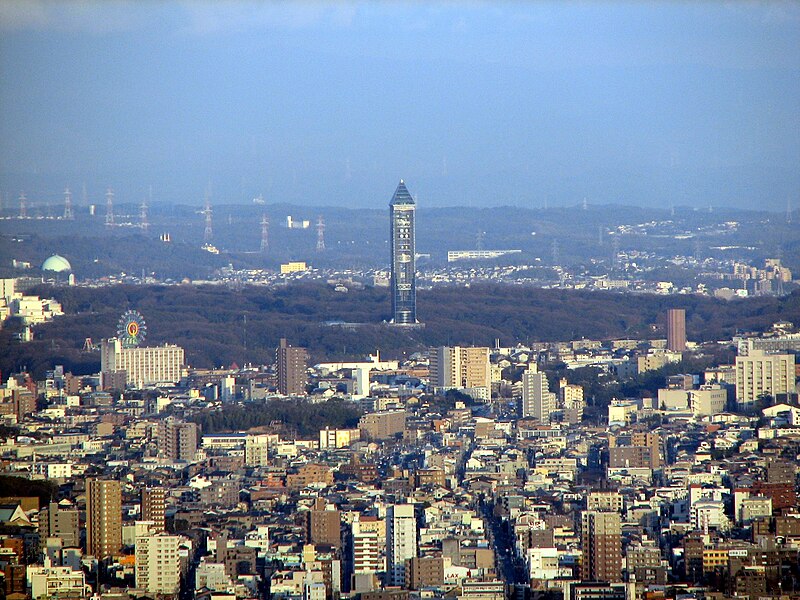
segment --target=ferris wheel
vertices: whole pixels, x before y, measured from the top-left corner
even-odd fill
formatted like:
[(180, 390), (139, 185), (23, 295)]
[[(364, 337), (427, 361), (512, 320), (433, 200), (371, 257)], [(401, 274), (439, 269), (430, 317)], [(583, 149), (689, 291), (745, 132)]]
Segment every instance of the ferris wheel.
[(117, 336), (122, 343), (123, 347), (130, 348), (140, 345), (146, 337), (147, 331), (147, 327), (144, 318), (138, 311), (132, 310), (127, 310), (121, 317), (118, 322), (117, 331)]

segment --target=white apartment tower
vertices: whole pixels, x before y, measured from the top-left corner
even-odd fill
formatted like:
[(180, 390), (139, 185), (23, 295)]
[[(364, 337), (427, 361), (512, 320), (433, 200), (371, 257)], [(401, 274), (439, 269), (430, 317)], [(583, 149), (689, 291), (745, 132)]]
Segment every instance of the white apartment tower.
[(736, 356), (736, 399), (739, 406), (754, 403), (761, 395), (769, 395), (774, 397), (779, 394), (795, 393), (796, 389), (795, 382), (795, 356), (789, 353), (781, 354), (771, 354), (761, 350), (753, 350), (746, 356)]
[(550, 392), (547, 378), (545, 373), (540, 372), (534, 363), (523, 373), (522, 380), (523, 387), (522, 406), (522, 418), (535, 418), (543, 423), (549, 423), (551, 414), (557, 409), (557, 399), (555, 394)]
[(135, 576), (136, 586), (151, 594), (175, 594), (179, 591), (181, 578), (180, 549), (183, 538), (180, 536), (163, 533), (151, 534), (137, 537), (135, 544), (135, 557), (136, 561)]
[(388, 506), (386, 519), (387, 555), (387, 585), (404, 587), (406, 571), (406, 560), (417, 557), (417, 527), (413, 504), (396, 504)]

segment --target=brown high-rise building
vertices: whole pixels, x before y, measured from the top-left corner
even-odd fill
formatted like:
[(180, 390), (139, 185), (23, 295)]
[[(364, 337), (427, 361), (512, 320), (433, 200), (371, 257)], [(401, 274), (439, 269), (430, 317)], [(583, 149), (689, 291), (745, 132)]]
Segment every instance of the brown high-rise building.
[(78, 547), (80, 539), (78, 511), (73, 505), (67, 503), (61, 504), (53, 502), (39, 512), (39, 527), (40, 543), (43, 548), (46, 544), (48, 538), (60, 538), (64, 547)]
[(307, 351), (303, 348), (290, 346), (285, 339), (281, 339), (279, 347), (276, 352), (278, 391), (284, 395), (304, 395), (306, 383), (306, 363), (308, 356)]
[(341, 547), (341, 520), (339, 511), (334, 508), (326, 506), (325, 500), (321, 498), (317, 498), (313, 507), (308, 514), (308, 541), (313, 544), (320, 545), (327, 545), (336, 548)]
[(667, 350), (675, 352), (683, 352), (686, 348), (685, 309), (667, 309)]
[(117, 554), (122, 546), (122, 522), (121, 485), (119, 481), (95, 479), (88, 479), (87, 484), (86, 507), (87, 554), (91, 555), (100, 560)]
[(621, 524), (620, 515), (615, 512), (583, 511), (581, 519), (581, 543), (582, 547), (581, 580), (586, 581), (594, 581), (617, 582), (622, 581), (622, 561)]
[(198, 427), (195, 423), (179, 421), (169, 416), (159, 424), (158, 435), (158, 444), (159, 454), (174, 461), (194, 462), (198, 446)]
[(164, 532), (166, 524), (166, 491), (162, 488), (144, 488), (141, 494), (141, 516), (143, 521), (152, 521), (154, 524), (152, 528), (155, 532)]

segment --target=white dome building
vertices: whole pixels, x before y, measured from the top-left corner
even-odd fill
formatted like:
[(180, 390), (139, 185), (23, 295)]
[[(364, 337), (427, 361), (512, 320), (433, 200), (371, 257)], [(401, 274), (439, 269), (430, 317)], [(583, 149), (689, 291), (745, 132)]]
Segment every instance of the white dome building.
[(72, 270), (71, 265), (67, 259), (59, 255), (53, 255), (46, 259), (42, 265), (42, 271), (51, 271), (59, 273), (64, 272), (68, 272)]

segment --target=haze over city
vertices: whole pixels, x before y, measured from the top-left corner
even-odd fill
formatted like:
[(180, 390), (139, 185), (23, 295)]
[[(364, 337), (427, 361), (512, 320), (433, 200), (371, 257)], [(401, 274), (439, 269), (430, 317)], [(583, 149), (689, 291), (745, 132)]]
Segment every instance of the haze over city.
[(106, 186), (114, 187), (118, 202), (139, 202), (153, 187), (153, 202), (200, 204), (210, 183), (215, 204), (246, 202), (262, 194), (267, 202), (383, 208), (387, 193), (401, 176), (411, 183), (420, 206), (577, 205), (585, 198), (592, 204), (763, 208), (780, 212), (799, 203), (800, 125), (800, 9), (796, 3), (349, 3), (11, 2), (0, 4), (0, 191), (8, 205), (22, 191), (38, 201), (58, 201), (66, 184), (78, 193), (85, 182), (90, 200), (100, 202)]

